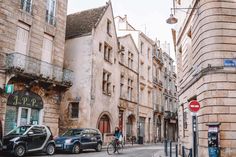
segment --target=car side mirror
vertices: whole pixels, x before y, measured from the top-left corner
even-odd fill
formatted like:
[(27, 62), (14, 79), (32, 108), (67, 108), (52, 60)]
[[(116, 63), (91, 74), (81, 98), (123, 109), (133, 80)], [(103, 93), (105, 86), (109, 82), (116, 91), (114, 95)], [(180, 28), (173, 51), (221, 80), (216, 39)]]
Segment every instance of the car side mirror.
[(34, 134), (33, 131), (29, 131), (27, 134), (28, 136), (29, 134), (29, 136)]

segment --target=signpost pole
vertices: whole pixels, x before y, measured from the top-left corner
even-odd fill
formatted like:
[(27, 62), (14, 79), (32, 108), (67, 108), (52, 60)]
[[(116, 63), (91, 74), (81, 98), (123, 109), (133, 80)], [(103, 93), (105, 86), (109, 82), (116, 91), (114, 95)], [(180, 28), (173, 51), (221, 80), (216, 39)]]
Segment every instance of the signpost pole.
[(197, 157), (197, 141), (196, 137), (197, 133), (196, 135), (197, 129), (196, 125), (197, 125), (196, 119), (197, 121), (196, 113), (193, 113), (192, 118), (192, 123), (193, 137), (193, 157)]

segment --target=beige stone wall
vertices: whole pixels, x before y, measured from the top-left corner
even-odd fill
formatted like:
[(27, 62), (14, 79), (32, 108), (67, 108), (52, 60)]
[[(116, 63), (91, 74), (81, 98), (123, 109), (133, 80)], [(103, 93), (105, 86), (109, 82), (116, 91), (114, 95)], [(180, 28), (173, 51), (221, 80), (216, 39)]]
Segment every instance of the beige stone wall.
[[(63, 68), (64, 56), (65, 28), (67, 5), (67, 0), (57, 0), (56, 7), (56, 25), (54, 26), (50, 25), (45, 22), (46, 12), (46, 1), (39, 1), (33, 0), (32, 13), (27, 13), (21, 9), (20, 1), (10, 0), (2, 1), (0, 5), (0, 10), (1, 26), (0, 30), (1, 34), (0, 43), (0, 51), (6, 53), (11, 53), (15, 51), (15, 45), (16, 39), (17, 27), (19, 23), (23, 23), (29, 26), (29, 39), (28, 44), (27, 55), (41, 60), (43, 41), (44, 34), (52, 35), (53, 40), (52, 64), (57, 65)], [(45, 96), (45, 89), (39, 85), (40, 86), (31, 88), (31, 90), (35, 90), (37, 94), (39, 89), (43, 91), (44, 108), (43, 124), (50, 126), (52, 131), (54, 135), (58, 134), (59, 108), (60, 104), (53, 98), (59, 97), (60, 93), (58, 90), (54, 89), (49, 92), (49, 96)], [(6, 99), (8, 95), (0, 93), (0, 97), (2, 98), (0, 104), (0, 118), (5, 119)], [(7, 76), (0, 77), (1, 88), (3, 87), (2, 84), (7, 84), (12, 76), (7, 75)], [(18, 84), (20, 84), (20, 81), (14, 81), (15, 89), (18, 89)], [(0, 65), (4, 62), (0, 59)]]
[[(234, 39), (235, 35), (234, 24), (236, 20), (234, 11), (236, 7), (235, 1), (225, 1), (201, 0), (198, 5), (199, 9), (195, 13), (185, 28), (180, 33), (178, 40), (178, 49), (182, 48), (181, 52), (177, 52), (178, 70), (178, 85), (180, 104), (183, 104), (183, 108), (179, 107), (179, 120), (180, 142), (181, 143), (188, 147), (192, 147), (191, 144), (192, 132), (191, 115), (187, 108), (188, 104), (187, 100), (196, 94), (196, 96), (202, 107), (198, 115), (198, 125), (199, 135), (198, 139), (199, 147), (199, 156), (208, 156), (207, 147), (207, 128), (206, 124), (210, 122), (221, 122), (220, 131), (220, 135), (221, 157), (231, 157), (236, 155), (235, 142), (235, 112), (234, 112), (236, 96), (235, 97), (236, 79), (235, 68), (231, 68), (223, 67), (223, 60), (227, 58), (235, 58), (234, 47), (235, 43)], [(183, 129), (183, 109), (188, 113), (187, 120), (187, 129)], [(191, 29), (191, 38), (186, 35)]]

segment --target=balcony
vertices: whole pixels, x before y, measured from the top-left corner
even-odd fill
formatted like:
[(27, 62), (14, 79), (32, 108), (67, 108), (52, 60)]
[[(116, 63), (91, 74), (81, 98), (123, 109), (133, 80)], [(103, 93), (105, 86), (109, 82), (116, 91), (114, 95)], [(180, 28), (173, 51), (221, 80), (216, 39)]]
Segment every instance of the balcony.
[(21, 9), (25, 11), (26, 12), (31, 14), (32, 12), (32, 0), (21, 0)]
[(72, 85), (73, 73), (71, 70), (67, 69), (63, 69), (63, 68), (37, 59), (32, 57), (28, 56), (16, 52), (14, 53), (6, 54), (5, 61), (5, 69), (10, 73), (16, 73), (21, 75), (24, 76), (35, 79), (39, 79), (41, 81), (51, 83), (49, 82), (54, 83), (59, 85), (68, 87)]
[(163, 64), (163, 62), (162, 58), (160, 54), (160, 50), (155, 51), (153, 53), (153, 57), (159, 64)]
[(158, 81), (156, 77), (153, 77), (153, 82), (154, 84), (158, 84)]
[(163, 85), (162, 81), (160, 79), (158, 82), (158, 85), (162, 87)]

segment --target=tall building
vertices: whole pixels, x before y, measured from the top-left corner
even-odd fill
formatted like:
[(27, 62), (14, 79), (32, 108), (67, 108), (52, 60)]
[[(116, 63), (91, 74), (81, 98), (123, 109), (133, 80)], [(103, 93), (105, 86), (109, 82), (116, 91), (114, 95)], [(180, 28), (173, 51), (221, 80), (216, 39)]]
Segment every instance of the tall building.
[(73, 70), (75, 74), (73, 85), (67, 93), (64, 99), (70, 102), (61, 106), (61, 122), (60, 120), (61, 131), (69, 127), (87, 127), (98, 128), (101, 132), (103, 136), (104, 142), (110, 141), (109, 137), (119, 123), (118, 115), (119, 111), (118, 107), (120, 95), (120, 76), (121, 78), (118, 54), (118, 41), (116, 33), (114, 20), (111, 2), (110, 1), (104, 6), (75, 13), (67, 16), (66, 38), (65, 51), (65, 66)]
[(183, 146), (187, 148), (193, 148), (194, 146), (192, 138), (193, 129), (192, 116), (188, 108), (189, 101), (196, 100), (200, 103), (201, 107), (197, 115), (197, 132), (196, 153), (199, 156), (208, 156), (208, 124), (220, 124), (219, 129), (219, 136), (220, 156), (223, 157), (231, 157), (236, 156), (236, 141), (235, 137), (236, 125), (236, 103), (236, 97), (235, 88), (236, 90), (235, 58), (236, 54), (234, 50), (236, 43), (235, 37), (236, 33), (235, 29), (236, 15), (235, 17), (236, 2), (233, 0), (225, 1), (203, 0), (197, 0), (187, 1), (181, 0), (183, 1), (176, 1), (176, 6), (190, 8), (187, 13), (180, 12), (176, 11), (178, 19), (178, 23), (175, 30), (173, 30), (174, 39), (176, 45), (177, 67), (177, 80), (180, 105), (178, 109), (179, 117), (179, 149)]
[(43, 1), (23, 0), (9, 0), (0, 2), (1, 25), (0, 30), (1, 33), (0, 44), (0, 119), (3, 125), (3, 130), (0, 130), (4, 135), (16, 126), (30, 124), (44, 124), (50, 127), (54, 135), (57, 135), (59, 130), (59, 111), (62, 97), (64, 93), (71, 85), (71, 81), (72, 71), (63, 68), (64, 58), (65, 26), (66, 19), (67, 1), (65, 0), (47, 0)]
[(120, 72), (121, 76), (120, 77), (120, 101), (118, 106), (119, 108), (119, 125), (127, 142), (132, 142), (132, 140), (137, 139), (137, 127), (138, 111), (139, 91), (138, 93), (139, 85), (139, 66), (138, 62), (139, 58), (139, 53), (137, 48), (131, 35), (129, 34), (124, 36), (118, 37), (119, 56)]

